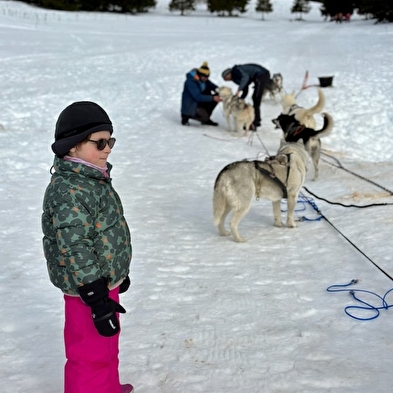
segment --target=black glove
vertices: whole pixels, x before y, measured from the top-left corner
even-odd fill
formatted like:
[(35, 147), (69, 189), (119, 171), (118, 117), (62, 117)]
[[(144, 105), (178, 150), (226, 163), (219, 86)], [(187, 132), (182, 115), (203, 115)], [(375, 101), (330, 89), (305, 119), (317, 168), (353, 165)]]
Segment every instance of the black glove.
[(108, 337), (115, 335), (119, 332), (120, 328), (116, 312), (125, 313), (126, 311), (120, 304), (109, 298), (109, 290), (105, 279), (102, 278), (78, 288), (81, 299), (91, 308), (94, 324), (99, 334), (103, 336)]
[(129, 288), (131, 281), (130, 283), (130, 279), (129, 276), (127, 276), (120, 285), (119, 288), (119, 293), (123, 293), (127, 291)]

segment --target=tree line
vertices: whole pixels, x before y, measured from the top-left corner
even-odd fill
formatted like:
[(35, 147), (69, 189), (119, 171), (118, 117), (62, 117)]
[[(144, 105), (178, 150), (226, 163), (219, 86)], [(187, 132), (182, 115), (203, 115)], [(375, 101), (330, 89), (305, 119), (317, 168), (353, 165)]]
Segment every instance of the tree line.
[[(49, 9), (76, 11), (104, 11), (124, 13), (139, 13), (146, 12), (150, 9), (156, 7), (156, 0), (21, 0), (26, 3)], [(315, 0), (321, 3), (321, 16), (333, 18), (340, 14), (346, 15), (347, 14), (351, 15), (355, 10), (360, 14), (368, 18), (374, 18), (378, 22), (393, 22), (393, 0)], [(215, 13), (220, 16), (232, 16), (244, 13), (248, 10), (250, 0), (168, 0), (168, 7), (171, 12), (180, 12), (181, 15), (189, 14), (196, 9), (196, 4), (201, 1), (206, 2), (208, 11)], [(311, 8), (308, 0), (293, 0), (290, 12), (298, 15), (297, 19), (302, 19), (303, 14), (307, 14)], [(274, 11), (271, 0), (257, 0), (255, 7), (255, 11), (261, 14), (263, 20), (265, 15)]]
[(363, 15), (368, 18), (372, 18), (377, 20), (377, 22), (393, 22), (393, 0), (322, 0), (321, 14), (332, 17), (340, 13), (348, 13), (352, 14), (355, 9), (361, 15)]
[(44, 8), (57, 10), (76, 11), (98, 11), (126, 13), (131, 13), (133, 14), (147, 12), (150, 8), (154, 8), (156, 5), (156, 0), (22, 0), (23, 2)]

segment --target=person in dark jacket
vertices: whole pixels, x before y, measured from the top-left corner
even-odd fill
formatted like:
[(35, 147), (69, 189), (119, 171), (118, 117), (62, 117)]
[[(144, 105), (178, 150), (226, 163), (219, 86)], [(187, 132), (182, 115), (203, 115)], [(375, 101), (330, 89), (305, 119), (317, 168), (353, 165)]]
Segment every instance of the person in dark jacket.
[(129, 272), (132, 255), (131, 235), (123, 211), (121, 200), (112, 185), (110, 174), (112, 166), (107, 160), (116, 141), (112, 136), (113, 130), (112, 123), (105, 111), (94, 102), (80, 101), (67, 106), (60, 114), (56, 124), (55, 141), (51, 147), (55, 154), (52, 177), (44, 195), (42, 221), (44, 253), (51, 282), (63, 292), (65, 312), (64, 337), (65, 353), (67, 359), (64, 370), (64, 393), (130, 393), (134, 390), (132, 384), (120, 384), (118, 366), (119, 338), (120, 330), (119, 313), (125, 313), (125, 309), (119, 304), (119, 293), (125, 292), (130, 286)]
[(207, 62), (204, 62), (200, 68), (193, 69), (186, 74), (186, 78), (182, 95), (181, 110), (181, 121), (182, 125), (189, 125), (189, 119), (197, 120), (206, 125), (216, 126), (219, 124), (209, 119), (212, 113), (217, 104), (221, 99), (216, 92), (217, 86), (209, 80), (210, 72)]
[(225, 81), (231, 81), (239, 86), (236, 95), (243, 99), (245, 99), (248, 93), (250, 84), (254, 82), (254, 91), (252, 95), (253, 104), (255, 112), (254, 127), (255, 129), (261, 125), (261, 118), (260, 109), (263, 93), (269, 83), (270, 77), (270, 71), (258, 64), (245, 64), (243, 65), (236, 65), (231, 68), (227, 68), (222, 72), (222, 76)]

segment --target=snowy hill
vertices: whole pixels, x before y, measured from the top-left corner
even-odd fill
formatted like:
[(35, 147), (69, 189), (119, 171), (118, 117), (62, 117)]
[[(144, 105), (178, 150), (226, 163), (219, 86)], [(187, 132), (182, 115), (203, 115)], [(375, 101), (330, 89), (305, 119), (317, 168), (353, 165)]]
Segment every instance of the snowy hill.
[[(35, 8), (19, 2), (0, 0), (1, 94), (0, 164), (5, 177), (1, 185), (1, 287), (2, 300), (0, 375), (3, 393), (62, 393), (63, 342), (63, 295), (50, 284), (42, 251), (40, 220), (43, 193), (50, 178), (54, 124), (61, 110), (73, 101), (92, 100), (105, 107), (114, 124), (117, 143), (110, 157), (114, 185), (122, 199), (133, 238), (132, 288), (121, 297), (128, 314), (122, 315), (121, 379), (134, 385), (137, 393), (257, 392), (270, 393), (389, 393), (393, 384), (390, 312), (385, 310), (373, 321), (358, 321), (346, 315), (343, 307), (355, 303), (347, 293), (327, 293), (328, 285), (360, 279), (354, 288), (367, 289), (383, 296), (392, 286), (392, 249), (390, 239), (392, 228), (392, 166), (393, 83), (391, 77), (393, 25), (375, 25), (358, 17), (346, 25), (323, 21), (316, 2), (303, 22), (294, 21), (289, 11), (292, 0), (273, 0), (274, 12), (264, 20), (250, 8), (247, 14), (234, 18), (220, 18), (201, 9), (185, 18), (169, 11), (164, 0), (153, 11), (139, 16), (58, 12)], [(194, 123), (190, 128), (180, 125), (180, 98), (186, 72), (208, 60), (213, 81), (221, 86), (221, 70), (238, 63), (255, 62), (283, 75), (285, 90), (298, 92), (308, 69), (310, 86), (318, 83), (318, 76), (334, 75), (333, 87), (324, 89), (327, 110), (336, 121), (332, 135), (322, 140), (325, 155), (320, 165), (320, 179), (313, 183), (311, 168), (304, 186), (323, 199), (348, 205), (388, 204), (364, 209), (343, 207), (312, 198), (327, 220), (298, 222), (298, 229), (274, 228), (271, 204), (267, 201), (255, 202), (239, 228), (249, 242), (240, 245), (227, 237), (220, 237), (212, 222), (212, 191), (216, 174), (230, 162), (245, 158), (253, 159), (276, 153), (281, 135), (270, 122), (282, 109), (267, 98), (262, 105), (263, 126), (250, 143), (227, 133), (220, 105), (212, 116), (221, 125), (214, 129)], [(299, 105), (308, 107), (314, 104), (318, 94), (313, 86), (298, 94)], [(299, 203), (296, 217), (318, 218), (318, 214), (309, 203)], [(369, 296), (367, 300), (380, 307), (380, 299)], [(375, 314), (369, 311), (361, 313), (365, 318)]]

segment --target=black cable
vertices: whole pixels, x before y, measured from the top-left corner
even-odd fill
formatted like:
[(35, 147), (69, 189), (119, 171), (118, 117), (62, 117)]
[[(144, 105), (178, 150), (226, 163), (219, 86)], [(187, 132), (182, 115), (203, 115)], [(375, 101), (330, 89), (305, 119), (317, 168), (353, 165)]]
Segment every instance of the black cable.
[(365, 205), (352, 205), (354, 204), (347, 205), (337, 202), (332, 202), (324, 198), (318, 196), (310, 191), (307, 187), (303, 186), (303, 187), (307, 192), (313, 196), (318, 199), (326, 202), (333, 205), (337, 205), (348, 208), (348, 207), (363, 208), (371, 207), (376, 206), (386, 206), (393, 205), (393, 203), (381, 203)]
[(345, 239), (357, 250), (367, 259), (386, 276), (393, 281), (393, 277), (391, 276), (381, 268), (370, 258), (358, 247), (342, 233), (339, 229), (334, 226), (315, 204), (311, 204), (311, 205), (321, 216), (324, 219)]
[(393, 195), (393, 191), (392, 191), (365, 177), (354, 172), (349, 170), (343, 166), (339, 160), (333, 156), (328, 154), (327, 153), (322, 151), (321, 153), (326, 156), (330, 158), (331, 158), (337, 162), (337, 165), (330, 162), (322, 158), (321, 159), (325, 162), (331, 165), (339, 168), (342, 169), (355, 176), (370, 183), (379, 188), (387, 192), (391, 195)]

